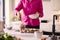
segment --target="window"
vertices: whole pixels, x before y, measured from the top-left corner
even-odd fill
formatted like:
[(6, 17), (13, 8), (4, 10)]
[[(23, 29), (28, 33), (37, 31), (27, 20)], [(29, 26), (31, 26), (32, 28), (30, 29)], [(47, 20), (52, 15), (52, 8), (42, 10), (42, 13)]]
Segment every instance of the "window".
[(0, 0), (0, 21), (3, 21), (3, 19), (5, 15), (5, 9), (4, 6), (5, 8), (4, 4), (4, 0)]
[(2, 21), (2, 0), (0, 0), (0, 21)]

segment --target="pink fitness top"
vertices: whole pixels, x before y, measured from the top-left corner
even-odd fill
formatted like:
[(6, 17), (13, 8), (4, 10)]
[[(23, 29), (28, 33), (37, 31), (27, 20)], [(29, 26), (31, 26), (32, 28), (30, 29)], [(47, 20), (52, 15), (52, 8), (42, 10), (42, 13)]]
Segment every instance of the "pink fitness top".
[(43, 11), (42, 0), (19, 0), (19, 2), (17, 6), (14, 10), (15, 13), (19, 12), (22, 8), (24, 13), (22, 14), (24, 14), (22, 18), (22, 21), (24, 25), (36, 26), (40, 25), (39, 18), (37, 19), (33, 19), (29, 18), (28, 14), (29, 15), (34, 14), (37, 12), (39, 12), (39, 17), (43, 17)]

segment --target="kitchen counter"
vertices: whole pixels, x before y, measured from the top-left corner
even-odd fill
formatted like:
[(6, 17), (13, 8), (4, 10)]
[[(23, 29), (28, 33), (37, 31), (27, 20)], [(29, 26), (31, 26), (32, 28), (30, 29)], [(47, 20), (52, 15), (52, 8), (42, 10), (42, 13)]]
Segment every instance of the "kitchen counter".
[(13, 36), (21, 38), (23, 40), (40, 40), (35, 38), (33, 33), (23, 33), (17, 32), (13, 30), (4, 29), (4, 32), (9, 34)]
[[(12, 30), (4, 29), (4, 32), (16, 37), (21, 38), (23, 40), (40, 40), (40, 38), (36, 38), (34, 35), (34, 33), (21, 33), (14, 30)], [(43, 35), (43, 37), (48, 37), (45, 35)]]

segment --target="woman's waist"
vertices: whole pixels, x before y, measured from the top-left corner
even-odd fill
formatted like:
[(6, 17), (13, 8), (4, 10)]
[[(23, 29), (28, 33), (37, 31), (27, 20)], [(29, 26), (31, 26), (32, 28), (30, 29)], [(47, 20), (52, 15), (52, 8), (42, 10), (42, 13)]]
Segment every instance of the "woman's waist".
[(34, 25), (32, 26), (36, 25), (35, 26), (40, 24), (40, 23), (39, 19), (33, 19), (35, 20), (29, 19), (31, 20), (22, 20), (22, 22), (26, 25)]

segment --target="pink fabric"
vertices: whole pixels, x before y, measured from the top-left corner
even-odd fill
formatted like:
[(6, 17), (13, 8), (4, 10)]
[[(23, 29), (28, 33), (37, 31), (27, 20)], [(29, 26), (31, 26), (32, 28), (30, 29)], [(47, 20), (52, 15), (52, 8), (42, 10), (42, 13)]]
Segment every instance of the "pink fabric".
[(40, 25), (39, 18), (37, 19), (30, 19), (28, 16), (28, 15), (33, 14), (37, 12), (39, 12), (40, 16), (39, 14), (39, 17), (43, 17), (43, 11), (42, 0), (32, 0), (30, 3), (30, 0), (19, 0), (19, 2), (16, 8), (15, 9), (15, 13), (21, 10), (22, 8), (24, 13), (24, 14), (22, 18), (22, 21), (24, 24), (25, 25), (37, 26)]

